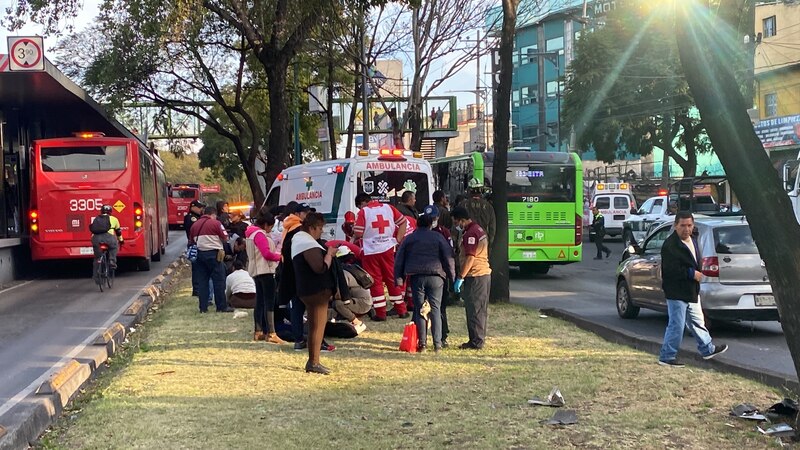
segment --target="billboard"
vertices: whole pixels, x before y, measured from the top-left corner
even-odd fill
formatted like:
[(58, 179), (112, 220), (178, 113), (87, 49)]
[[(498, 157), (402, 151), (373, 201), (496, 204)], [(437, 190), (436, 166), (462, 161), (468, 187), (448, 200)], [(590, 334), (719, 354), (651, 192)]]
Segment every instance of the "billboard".
[(791, 115), (761, 120), (754, 128), (765, 149), (785, 146), (800, 145), (800, 115)]

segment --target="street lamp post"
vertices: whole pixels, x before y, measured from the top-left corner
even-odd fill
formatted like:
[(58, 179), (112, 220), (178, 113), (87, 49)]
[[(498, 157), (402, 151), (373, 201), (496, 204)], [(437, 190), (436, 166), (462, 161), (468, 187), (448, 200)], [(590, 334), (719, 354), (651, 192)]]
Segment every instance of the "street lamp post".
[[(557, 131), (556, 129), (558, 151), (561, 151), (561, 83), (560, 76), (561, 78), (560, 63), (560, 52), (529, 52), (526, 56), (542, 56), (553, 64), (557, 73), (556, 84), (557, 82), (557, 91), (556, 95), (557, 99)], [(540, 80), (541, 84), (544, 80)], [(546, 95), (546, 88), (545, 90), (545, 97)], [(520, 61), (522, 56), (520, 55)], [(545, 116), (546, 114), (546, 108), (545, 110)]]

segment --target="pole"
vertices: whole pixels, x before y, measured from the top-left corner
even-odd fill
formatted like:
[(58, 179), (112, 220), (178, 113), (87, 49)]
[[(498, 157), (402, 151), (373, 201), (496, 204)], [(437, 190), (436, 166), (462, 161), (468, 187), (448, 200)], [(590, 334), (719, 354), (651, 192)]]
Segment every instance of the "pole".
[(555, 62), (557, 73), (557, 134), (558, 152), (562, 151), (561, 138), (561, 88), (560, 90), (561, 82), (560, 64), (559, 55), (556, 51), (555, 58)]
[[(299, 102), (295, 100), (294, 123), (294, 165), (298, 165), (303, 163), (300, 142), (300, 129)], [(296, 61), (294, 67), (294, 80), (295, 88), (299, 85), (298, 71), (298, 65)]]
[(366, 47), (366, 22), (367, 8), (365, 5), (362, 11), (361, 32), (360, 40), (361, 48), (362, 72), (362, 141), (362, 148), (365, 150), (369, 150), (369, 135), (370, 131), (369, 108), (368, 91), (367, 93), (368, 81), (368, 65)]
[(480, 41), (481, 43), (480, 33), (478, 30), (476, 38), (476, 58), (477, 62), (476, 79), (476, 88), (475, 92), (476, 96), (476, 130), (478, 134), (476, 141), (476, 150), (480, 149), (483, 147), (481, 151), (485, 151), (486, 149), (483, 133), (483, 127), (481, 119), (483, 118), (481, 110), (481, 84), (480, 80), (481, 70), (480, 59), (481, 61), (480, 52)]

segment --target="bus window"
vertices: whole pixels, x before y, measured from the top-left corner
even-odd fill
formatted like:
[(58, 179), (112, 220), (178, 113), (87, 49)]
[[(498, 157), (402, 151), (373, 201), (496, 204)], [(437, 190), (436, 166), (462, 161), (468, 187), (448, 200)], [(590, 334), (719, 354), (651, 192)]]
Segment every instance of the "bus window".
[(380, 201), (394, 205), (398, 204), (403, 193), (408, 189), (416, 193), (416, 208), (420, 211), (427, 205), (430, 199), (430, 195), (428, 187), (429, 182), (426, 174), (418, 172), (380, 171), (362, 171), (358, 173), (358, 192), (363, 192)]
[(79, 172), (124, 170), (126, 168), (127, 152), (126, 146), (122, 145), (110, 146), (72, 147), (41, 147), (42, 171), (47, 172)]
[(193, 199), (199, 197), (196, 189), (182, 189), (172, 188), (170, 195), (172, 198), (189, 199)]

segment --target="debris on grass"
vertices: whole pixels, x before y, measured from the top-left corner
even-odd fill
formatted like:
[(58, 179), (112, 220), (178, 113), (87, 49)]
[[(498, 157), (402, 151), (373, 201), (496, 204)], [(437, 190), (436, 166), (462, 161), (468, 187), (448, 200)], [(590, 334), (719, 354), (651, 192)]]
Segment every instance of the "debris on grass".
[(546, 399), (547, 400), (542, 400), (535, 396), (533, 399), (528, 400), (528, 405), (539, 406), (561, 407), (565, 405), (565, 400), (563, 396), (558, 387), (554, 387), (549, 394)]
[(758, 431), (765, 435), (769, 436), (782, 437), (793, 437), (795, 434), (795, 430), (789, 425), (785, 423), (780, 423), (766, 429), (762, 429), (761, 427), (757, 427)]
[(757, 407), (746, 403), (736, 405), (732, 410), (730, 414), (738, 418), (749, 420), (764, 421), (768, 419), (762, 414), (760, 412)]
[(551, 419), (541, 421), (540, 423), (547, 425), (569, 425), (578, 423), (577, 414), (575, 410), (557, 410)]

